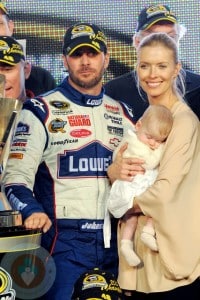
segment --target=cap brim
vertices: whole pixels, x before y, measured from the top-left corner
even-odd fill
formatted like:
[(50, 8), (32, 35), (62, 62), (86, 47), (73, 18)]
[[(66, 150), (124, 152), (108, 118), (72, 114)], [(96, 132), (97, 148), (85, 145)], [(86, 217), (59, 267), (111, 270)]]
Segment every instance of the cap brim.
[[(102, 292), (95, 293), (91, 292), (92, 293), (89, 293), (85, 295), (80, 295), (76, 298), (72, 298), (75, 299), (79, 298), (78, 299), (80, 300), (91, 299), (103, 299), (102, 296)], [(106, 297), (107, 295), (107, 299), (117, 300), (122, 299), (122, 295), (115, 295), (105, 292), (106, 293), (104, 293)]]
[(99, 54), (101, 51), (101, 50), (93, 45), (89, 43), (84, 43), (82, 44), (78, 44), (78, 45), (73, 47), (70, 52), (67, 53), (68, 56), (69, 54), (69, 56), (73, 54), (78, 48), (86, 46), (92, 48), (98, 52)]
[(1, 4), (0, 2), (0, 11), (1, 9), (3, 13), (7, 15), (8, 15), (8, 13), (7, 9), (2, 2)]
[(153, 25), (160, 21), (167, 21), (174, 24), (178, 22), (177, 21), (175, 18), (163, 17), (159, 17), (161, 18), (156, 18), (147, 24), (144, 24), (147, 26), (144, 26), (140, 29), (138, 30), (144, 30), (148, 29)]
[(20, 62), (21, 61), (16, 62), (6, 61), (2, 59), (0, 59), (0, 63), (5, 63), (3, 64), (14, 66)]
[(108, 298), (113, 300), (117, 300), (122, 299), (122, 294), (112, 291), (106, 291), (106, 289), (103, 293), (102, 291), (99, 287), (97, 288), (93, 287), (93, 288), (75, 292), (73, 293), (72, 298), (73, 299), (85, 300), (86, 299), (102, 299), (102, 292), (107, 298), (105, 299), (109, 299)]

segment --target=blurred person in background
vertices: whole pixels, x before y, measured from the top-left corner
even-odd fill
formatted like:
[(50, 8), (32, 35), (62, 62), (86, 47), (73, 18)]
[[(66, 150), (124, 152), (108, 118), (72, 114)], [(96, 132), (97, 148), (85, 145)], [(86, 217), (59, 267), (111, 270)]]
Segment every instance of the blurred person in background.
[[(50, 72), (44, 68), (31, 64), (31, 62), (27, 61), (26, 62), (25, 66), (27, 70), (26, 74), (25, 83), (25, 85), (27, 90), (32, 91), (35, 96), (41, 94), (50, 90), (56, 87), (56, 82), (54, 78)], [(3, 35), (12, 36), (14, 32), (14, 24), (13, 20), (10, 19), (9, 13), (7, 7), (1, 1), (0, 4), (0, 35)]]
[[(179, 45), (180, 40), (186, 34), (186, 27), (179, 23), (177, 16), (172, 12), (169, 6), (160, 4), (154, 4), (156, 5), (151, 5), (142, 9), (139, 15), (137, 23), (136, 31), (133, 37), (133, 45), (137, 51), (139, 45), (143, 38), (151, 33), (162, 32), (167, 34)], [(107, 82), (105, 85), (106, 94), (119, 101), (122, 101), (129, 105), (133, 110), (134, 120), (137, 121), (142, 115), (145, 110), (149, 105), (145, 91), (141, 89), (138, 92), (135, 69), (130, 72), (115, 78)], [(185, 68), (186, 78), (185, 77), (186, 85), (186, 91), (184, 99), (200, 120), (200, 75), (193, 72)], [(188, 49), (188, 51), (192, 51), (192, 49)]]
[[(14, 99), (19, 99), (22, 103), (30, 96), (34, 96), (31, 90), (26, 91), (25, 86), (25, 77), (29, 75), (28, 70), (25, 66), (26, 64), (25, 59), (25, 55), (22, 47), (20, 43), (12, 37), (8, 36), (0, 36), (0, 73), (3, 77), (5, 82), (3, 85), (4, 90), (3, 93), (5, 98), (9, 98)], [(12, 132), (10, 132), (6, 142), (6, 144), (1, 144), (0, 149), (1, 160), (0, 165), (0, 176), (5, 168), (7, 160)], [(5, 205), (5, 201), (3, 205), (4, 194), (0, 193), (0, 209), (4, 211)]]

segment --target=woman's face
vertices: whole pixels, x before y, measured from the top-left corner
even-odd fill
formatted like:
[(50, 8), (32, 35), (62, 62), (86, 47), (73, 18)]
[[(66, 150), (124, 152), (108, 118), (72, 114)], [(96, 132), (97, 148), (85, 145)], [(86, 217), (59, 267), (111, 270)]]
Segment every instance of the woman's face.
[(140, 85), (145, 92), (147, 93), (149, 100), (165, 96), (171, 95), (173, 92), (173, 82), (178, 73), (180, 69), (180, 65), (174, 62), (173, 51), (167, 48), (160, 44), (150, 46), (146, 46), (140, 49), (138, 53), (137, 68), (137, 72), (139, 80)]

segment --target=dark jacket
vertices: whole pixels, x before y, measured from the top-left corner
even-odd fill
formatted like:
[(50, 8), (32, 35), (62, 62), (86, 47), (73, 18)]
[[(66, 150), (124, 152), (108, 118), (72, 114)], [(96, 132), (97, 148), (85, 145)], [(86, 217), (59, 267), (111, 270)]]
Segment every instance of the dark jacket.
[(46, 69), (41, 67), (32, 65), (31, 70), (31, 72), (29, 78), (25, 80), (25, 86), (27, 90), (32, 90), (35, 96), (42, 94), (55, 88), (56, 86), (56, 82), (54, 78), (50, 72)]

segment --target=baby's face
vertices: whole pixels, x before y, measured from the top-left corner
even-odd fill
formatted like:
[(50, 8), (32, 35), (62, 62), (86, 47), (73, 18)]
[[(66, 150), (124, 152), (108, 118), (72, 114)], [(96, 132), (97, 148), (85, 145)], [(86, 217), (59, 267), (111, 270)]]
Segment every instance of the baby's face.
[(164, 139), (162, 138), (155, 137), (152, 135), (146, 130), (141, 127), (137, 130), (137, 136), (140, 141), (147, 145), (152, 149), (154, 150), (158, 148), (164, 141)]

